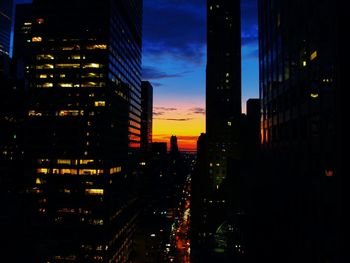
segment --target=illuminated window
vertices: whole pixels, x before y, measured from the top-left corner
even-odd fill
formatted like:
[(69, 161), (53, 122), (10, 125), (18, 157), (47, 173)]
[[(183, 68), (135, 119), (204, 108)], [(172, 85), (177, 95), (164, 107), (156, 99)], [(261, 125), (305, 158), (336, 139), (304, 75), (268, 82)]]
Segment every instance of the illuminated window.
[(105, 82), (83, 82), (85, 83), (81, 84), (81, 87), (103, 87), (105, 86)]
[(24, 25), (29, 26), (33, 24), (30, 22), (25, 22)]
[(94, 162), (94, 160), (92, 159), (81, 159), (79, 163), (82, 164), (86, 164), (84, 165), (89, 164), (95, 163)]
[(36, 68), (37, 69), (53, 69), (54, 67), (54, 65), (52, 64), (45, 64), (41, 65), (37, 65)]
[(39, 78), (43, 79), (48, 77), (48, 75), (46, 74), (41, 74), (40, 73)]
[(54, 59), (54, 56), (49, 54), (41, 54), (36, 56), (37, 60), (49, 60), (47, 59), (52, 60)]
[(64, 51), (79, 50), (80, 50), (80, 45), (73, 45), (75, 46), (71, 46), (61, 47), (60, 49)]
[(84, 111), (82, 110), (78, 111), (80, 110), (62, 110), (60, 111), (59, 111), (58, 115), (63, 117), (64, 116), (77, 116), (81, 115), (82, 116), (84, 115)]
[(65, 78), (67, 76), (64, 74), (60, 74), (59, 77), (61, 78)]
[(85, 189), (85, 194), (88, 195), (103, 195), (104, 193), (104, 189)]
[(35, 37), (32, 37), (32, 42), (41, 42), (42, 41), (42, 37), (37, 37), (39, 36)]
[(229, 120), (227, 123), (228, 126), (231, 126), (232, 124)]
[(62, 175), (69, 174), (73, 175), (77, 175), (77, 169), (60, 169), (60, 174)]
[(105, 107), (105, 101), (95, 101), (94, 105), (96, 106), (94, 107)]
[(307, 66), (307, 62), (305, 61), (302, 62), (303, 67), (306, 67)]
[(80, 169), (79, 171), (79, 175), (100, 175), (104, 173), (104, 170), (102, 169)]
[(79, 55), (72, 55), (68, 58), (72, 59), (77, 60), (81, 59), (81, 56)]
[(70, 165), (71, 164), (71, 160), (67, 159), (58, 159), (57, 162), (57, 164), (65, 164)]
[(70, 68), (68, 69), (75, 68), (80, 68), (80, 64), (76, 64), (66, 63), (62, 64), (64, 63), (60, 64), (56, 64), (56, 68)]
[(91, 63), (87, 64), (85, 64), (84, 63), (83, 68), (102, 68), (103, 66), (103, 64), (95, 63)]
[(49, 173), (49, 169), (47, 168), (37, 168), (36, 172), (39, 173), (44, 174), (48, 174)]
[(110, 174), (113, 174), (121, 172), (122, 168), (119, 166), (120, 167), (116, 167), (110, 168)]
[(99, 49), (103, 49), (101, 50), (107, 49), (107, 45), (105, 44), (96, 44), (94, 45), (88, 45), (86, 48), (86, 49), (90, 50)]
[(85, 78), (101, 78), (105, 77), (105, 74), (102, 74), (101, 72), (101, 74), (90, 72), (86, 74), (84, 74), (80, 77)]
[(36, 184), (38, 184), (39, 185), (44, 183), (42, 179), (38, 178), (36, 178)]
[[(57, 212), (60, 213), (71, 213), (69, 214), (74, 213), (76, 212), (74, 208), (60, 208), (62, 209), (58, 209)], [(67, 190), (66, 188), (65, 190)]]
[(314, 51), (310, 56), (310, 60), (314, 60), (317, 56), (317, 51)]
[(30, 110), (28, 113), (28, 116), (42, 116), (42, 113), (34, 110)]
[(104, 220), (102, 219), (90, 219), (89, 222), (89, 224), (96, 225), (103, 225), (104, 224)]
[(66, 88), (73, 87), (73, 84), (71, 83), (59, 83), (58, 86)]
[(48, 159), (38, 159), (38, 163), (41, 164), (47, 164), (51, 161)]
[(48, 88), (53, 87), (53, 83), (44, 83), (42, 84), (37, 84), (36, 87), (41, 88)]

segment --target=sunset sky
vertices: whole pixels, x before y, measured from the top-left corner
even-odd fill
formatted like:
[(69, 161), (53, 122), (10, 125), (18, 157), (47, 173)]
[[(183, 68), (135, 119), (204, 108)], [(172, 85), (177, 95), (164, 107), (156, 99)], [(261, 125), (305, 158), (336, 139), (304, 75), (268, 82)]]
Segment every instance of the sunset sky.
[[(164, 141), (169, 144), (171, 134), (177, 136), (180, 150), (195, 150), (197, 139), (201, 132), (205, 132), (205, 76), (206, 54), (206, 0), (144, 0), (143, 62), (143, 79), (151, 82), (154, 88), (153, 141)], [(242, 0), (242, 108), (245, 112), (245, 103), (248, 98), (258, 97), (258, 45), (257, 41), (258, 33), (256, 0)], [(16, 3), (27, 3), (31, 0), (15, 0)]]

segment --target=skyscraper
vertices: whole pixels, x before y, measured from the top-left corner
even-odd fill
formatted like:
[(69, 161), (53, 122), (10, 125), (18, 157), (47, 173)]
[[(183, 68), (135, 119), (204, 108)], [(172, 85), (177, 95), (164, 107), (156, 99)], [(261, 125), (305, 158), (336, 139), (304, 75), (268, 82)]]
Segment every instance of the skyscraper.
[[(337, 28), (336, 1), (285, 1), (277, 0), (271, 1), (259, 0), (260, 92), (262, 114), (261, 119), (261, 133), (262, 143), (269, 171), (264, 176), (269, 194), (276, 197), (269, 200), (264, 210), (275, 211), (272, 215), (267, 216), (265, 220), (278, 223), (269, 233), (270, 237), (265, 244), (276, 247), (273, 257), (288, 255), (290, 260), (297, 260), (301, 257), (310, 262), (332, 261), (337, 262), (337, 241), (339, 213), (339, 202), (337, 191), (340, 180), (340, 173), (338, 149), (341, 133), (337, 108), (342, 106), (339, 97), (342, 88), (337, 83), (338, 68), (337, 63)], [(282, 244), (277, 241), (282, 239), (288, 241)]]
[(174, 135), (173, 134), (170, 138), (170, 153), (173, 154), (177, 154), (179, 150), (178, 149), (177, 137)]
[(141, 120), (141, 147), (144, 152), (149, 151), (151, 150), (152, 138), (152, 130), (153, 108), (153, 88), (150, 82), (146, 81), (142, 81), (141, 88), (141, 105), (142, 109)]
[(128, 169), (128, 159), (140, 148), (141, 100), (141, 42), (142, 0), (104, 1), (54, 0), (50, 1), (34, 0), (33, 5), (34, 18), (32, 22), (31, 53), (29, 68), (29, 98), (27, 118), (26, 145), (28, 178), (27, 185), (29, 217), (32, 257), (37, 261), (53, 262), (64, 261), (95, 262), (130, 262), (135, 224), (138, 212), (136, 208), (137, 200), (133, 191), (134, 173)]
[(12, 0), (2, 0), (0, 3), (0, 77), (4, 74), (8, 74), (9, 68), (10, 43), (11, 30), (12, 16)]
[(216, 0), (207, 0), (207, 58), (206, 81), (206, 128), (209, 141), (209, 162), (211, 163), (212, 189), (218, 188), (222, 181), (227, 175), (227, 159), (235, 156), (236, 146), (235, 129), (238, 129), (238, 119), (241, 113), (241, 46), (240, 23), (240, 1)]
[(12, 13), (12, 0), (2, 0), (0, 3), (0, 53), (5, 53), (3, 54), (9, 55), (10, 49), (10, 37), (11, 33)]

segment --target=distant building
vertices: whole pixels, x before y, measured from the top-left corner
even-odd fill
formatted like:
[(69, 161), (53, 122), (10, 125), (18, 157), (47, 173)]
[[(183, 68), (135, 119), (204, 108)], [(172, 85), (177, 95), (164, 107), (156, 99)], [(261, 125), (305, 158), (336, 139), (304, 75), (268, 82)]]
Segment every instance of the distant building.
[(177, 138), (176, 136), (172, 135), (170, 138), (170, 153), (173, 154), (177, 154), (179, 151), (178, 147)]
[(137, 217), (137, 200), (134, 190), (134, 173), (128, 167), (134, 152), (140, 149), (141, 105), (141, 48), (142, 0), (125, 1), (34, 0), (33, 5), (34, 18), (31, 22), (31, 48), (29, 70), (29, 90), (26, 134), (27, 172), (27, 186), (25, 190), (29, 204), (26, 233), (29, 254), (26, 254), (26, 260), (40, 262), (76, 261), (81, 262), (130, 262)]
[(157, 155), (166, 156), (167, 152), (167, 143), (165, 142), (152, 142), (152, 155), (155, 156)]
[(146, 81), (142, 81), (141, 88), (141, 106), (142, 110), (141, 117), (141, 148), (143, 152), (149, 151), (151, 149), (152, 137), (152, 130), (153, 108), (153, 88), (150, 82)]
[(341, 259), (337, 257), (340, 247), (338, 221), (340, 220), (338, 191), (341, 174), (339, 149), (341, 140), (340, 117), (337, 109), (341, 109), (341, 87), (338, 83), (339, 68), (337, 64), (338, 54), (338, 26), (337, 1), (326, 0), (321, 2), (305, 1), (259, 0), (259, 5), (260, 87), (261, 109), (261, 141), (264, 153), (262, 167), (266, 168), (263, 187), (269, 194), (258, 197), (264, 205), (263, 211), (269, 211), (261, 224), (269, 222), (266, 226), (268, 239), (263, 238), (261, 249), (265, 251), (275, 247), (268, 253), (268, 260), (279, 259), (287, 255), (290, 261), (301, 260), (315, 262), (336, 262)]

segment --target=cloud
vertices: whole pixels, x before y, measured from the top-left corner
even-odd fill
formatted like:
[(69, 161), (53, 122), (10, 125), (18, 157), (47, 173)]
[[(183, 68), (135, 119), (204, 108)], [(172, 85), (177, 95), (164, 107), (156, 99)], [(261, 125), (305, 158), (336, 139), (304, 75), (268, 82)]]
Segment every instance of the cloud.
[(172, 112), (178, 110), (177, 108), (163, 107), (153, 107), (153, 108), (155, 111), (153, 113), (154, 116), (161, 116), (163, 115), (167, 112)]
[(154, 67), (150, 66), (144, 66), (142, 70), (142, 79), (147, 80), (155, 80), (170, 78), (175, 78), (180, 77), (185, 74), (189, 72), (188, 71), (179, 73), (172, 74), (164, 72)]
[(257, 46), (256, 48), (250, 49), (249, 48), (246, 52), (242, 52), (242, 57), (244, 57), (244, 59), (253, 59), (255, 60), (259, 58), (259, 50)]
[(199, 135), (198, 137), (197, 135), (195, 136), (183, 136), (179, 135), (181, 136), (177, 136), (177, 139), (183, 141), (189, 141), (198, 140)]
[(154, 107), (154, 109), (165, 111), (174, 111), (179, 110), (177, 108), (173, 108), (163, 107)]
[(246, 1), (242, 1), (241, 7), (242, 25), (242, 45), (247, 45), (254, 44), (258, 42), (258, 21), (257, 4), (257, 0), (244, 0)]
[(159, 87), (163, 86), (163, 84), (159, 82), (156, 82), (152, 81), (151, 83), (153, 87)]
[(192, 120), (192, 118), (154, 118), (160, 120), (175, 121), (183, 122)]
[(206, 44), (206, 6), (205, 1), (191, 0), (186, 1), (184, 0), (144, 0), (143, 50), (144, 56), (149, 56), (156, 60), (166, 57), (172, 57), (178, 60), (182, 60), (194, 64), (201, 64), (204, 57), (204, 48)]
[(155, 112), (154, 110), (153, 115), (154, 116), (159, 116), (164, 115), (164, 112)]
[(205, 115), (206, 113), (205, 109), (200, 107), (197, 107), (189, 109), (192, 113), (197, 114), (201, 114)]

